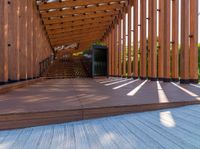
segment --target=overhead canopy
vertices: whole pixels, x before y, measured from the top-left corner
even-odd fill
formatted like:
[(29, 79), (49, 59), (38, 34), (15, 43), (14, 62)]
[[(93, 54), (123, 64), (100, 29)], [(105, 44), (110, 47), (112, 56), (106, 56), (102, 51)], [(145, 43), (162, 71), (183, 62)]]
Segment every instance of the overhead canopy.
[(112, 24), (116, 17), (118, 17), (120, 13), (127, 4), (126, 0), (64, 0), (37, 0), (39, 10), (44, 24), (51, 43), (53, 47), (54, 47), (76, 43), (79, 45), (79, 50), (87, 48), (90, 44), (101, 39), (104, 34), (109, 28)]

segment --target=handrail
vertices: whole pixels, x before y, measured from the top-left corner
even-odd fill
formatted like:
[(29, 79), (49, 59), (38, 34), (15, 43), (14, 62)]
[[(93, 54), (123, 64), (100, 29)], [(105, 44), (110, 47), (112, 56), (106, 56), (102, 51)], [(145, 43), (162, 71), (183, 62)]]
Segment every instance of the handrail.
[(48, 57), (39, 63), (40, 67), (40, 76), (42, 76), (45, 71), (46, 73), (46, 71), (49, 67), (52, 63), (53, 65), (53, 63), (55, 59), (54, 55), (52, 55)]

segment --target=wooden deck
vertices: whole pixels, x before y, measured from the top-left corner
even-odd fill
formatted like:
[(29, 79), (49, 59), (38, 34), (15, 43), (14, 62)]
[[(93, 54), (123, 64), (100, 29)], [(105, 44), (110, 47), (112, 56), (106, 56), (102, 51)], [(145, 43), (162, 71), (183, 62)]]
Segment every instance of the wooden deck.
[(200, 149), (200, 105), (193, 105), (179, 108), (148, 112), (137, 113), (91, 120), (86, 120), (78, 122), (73, 122), (54, 125), (43, 126), (30, 128), (7, 131), (0, 131), (0, 148), (3, 149), (41, 149), (100, 149), (123, 149), (121, 148), (130, 149)]
[(23, 88), (17, 89), (8, 93), (0, 95), (0, 129), (6, 129), (27, 127), (39, 125), (60, 123), (85, 119), (116, 115), (133, 112), (137, 112), (160, 109), (200, 103), (200, 85), (195, 85), (191, 84), (187, 85), (181, 85), (177, 83), (171, 83), (155, 82), (144, 80), (136, 80), (121, 78), (114, 78), (104, 79), (100, 78), (98, 79), (68, 79), (48, 80)]

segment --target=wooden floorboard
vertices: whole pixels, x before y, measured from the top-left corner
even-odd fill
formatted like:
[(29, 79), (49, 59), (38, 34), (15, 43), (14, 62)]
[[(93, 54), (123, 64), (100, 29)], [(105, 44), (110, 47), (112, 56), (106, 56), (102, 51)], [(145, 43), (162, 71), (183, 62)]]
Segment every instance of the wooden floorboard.
[(71, 122), (54, 125), (41, 126), (22, 129), (0, 131), (0, 148), (3, 149), (64, 149), (88, 149), (95, 148), (99, 149), (103, 148), (108, 149), (119, 149), (123, 148), (130, 149), (145, 149), (149, 148), (156, 149), (200, 149), (200, 105), (191, 105), (191, 106), (169, 109), (129, 114), (90, 120), (86, 120), (75, 122)]

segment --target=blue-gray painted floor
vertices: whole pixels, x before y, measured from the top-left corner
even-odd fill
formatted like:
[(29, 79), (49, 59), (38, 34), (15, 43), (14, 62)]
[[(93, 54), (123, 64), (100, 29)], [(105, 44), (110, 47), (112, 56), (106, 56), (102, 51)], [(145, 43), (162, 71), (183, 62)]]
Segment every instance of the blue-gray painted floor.
[(76, 122), (30, 128), (7, 131), (0, 131), (0, 149), (105, 149), (169, 149), (200, 149), (200, 105), (195, 105), (193, 106), (188, 106), (179, 108), (148, 112), (138, 113), (98, 119)]

